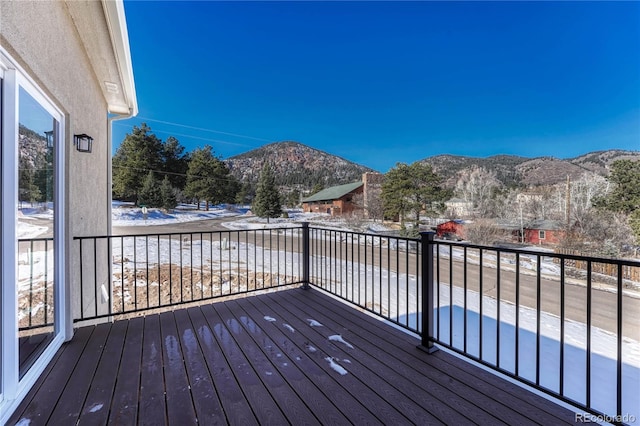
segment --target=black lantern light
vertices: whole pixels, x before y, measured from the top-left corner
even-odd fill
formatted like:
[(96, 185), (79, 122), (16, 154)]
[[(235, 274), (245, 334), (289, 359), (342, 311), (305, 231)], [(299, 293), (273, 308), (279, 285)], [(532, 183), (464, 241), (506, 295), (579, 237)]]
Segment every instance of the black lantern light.
[(81, 152), (85, 152), (90, 153), (92, 150), (92, 146), (93, 138), (88, 135), (84, 134), (78, 134), (74, 136), (74, 144), (76, 145), (76, 149)]

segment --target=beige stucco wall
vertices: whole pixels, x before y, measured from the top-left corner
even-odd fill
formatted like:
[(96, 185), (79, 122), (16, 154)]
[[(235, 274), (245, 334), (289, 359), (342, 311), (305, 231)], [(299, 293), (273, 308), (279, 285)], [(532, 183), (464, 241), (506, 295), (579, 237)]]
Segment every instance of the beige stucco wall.
[[(65, 116), (64, 148), (66, 160), (64, 166), (66, 197), (66, 210), (67, 276), (74, 316), (79, 310), (79, 275), (78, 242), (71, 239), (75, 236), (104, 235), (109, 232), (108, 216), (111, 194), (108, 188), (108, 163), (110, 159), (108, 136), (107, 105), (99, 82), (89, 60), (70, 14), (66, 3), (57, 1), (12, 1), (0, 0), (0, 44), (9, 54), (48, 95)], [(86, 133), (94, 138), (92, 153), (78, 153), (73, 144), (73, 134)], [(99, 273), (106, 278), (106, 274)]]

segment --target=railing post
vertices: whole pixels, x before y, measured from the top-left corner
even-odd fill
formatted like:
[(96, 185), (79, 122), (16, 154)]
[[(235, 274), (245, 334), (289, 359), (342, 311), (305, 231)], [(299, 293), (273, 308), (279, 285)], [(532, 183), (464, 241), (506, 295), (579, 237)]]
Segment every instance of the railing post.
[(433, 343), (434, 329), (434, 320), (433, 316), (434, 298), (433, 261), (434, 232), (421, 232), (421, 256), (422, 254), (421, 264), (422, 316), (421, 315), (422, 322), (421, 344), (418, 348), (428, 353), (433, 353), (439, 349)]
[(310, 251), (309, 222), (302, 222), (302, 238), (303, 242), (302, 253), (302, 275), (303, 284), (302, 288), (306, 290), (310, 289), (309, 282)]

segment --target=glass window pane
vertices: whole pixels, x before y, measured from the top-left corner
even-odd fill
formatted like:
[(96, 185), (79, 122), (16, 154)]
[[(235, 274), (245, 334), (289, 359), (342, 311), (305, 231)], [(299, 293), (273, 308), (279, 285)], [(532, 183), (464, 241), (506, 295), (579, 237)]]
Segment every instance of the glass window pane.
[(18, 279), (17, 283), (20, 369), (21, 378), (46, 347), (54, 336), (54, 252), (53, 247), (55, 211), (54, 207), (55, 167), (54, 161), (58, 129), (57, 122), (30, 94), (21, 87), (19, 93), (18, 175), (18, 219), (17, 224), (18, 246)]

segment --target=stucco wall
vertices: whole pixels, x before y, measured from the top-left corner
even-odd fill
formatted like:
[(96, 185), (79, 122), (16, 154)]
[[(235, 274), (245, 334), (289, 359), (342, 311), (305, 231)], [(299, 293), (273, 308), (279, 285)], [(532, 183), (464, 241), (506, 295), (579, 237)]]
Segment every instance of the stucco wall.
[[(108, 218), (110, 198), (108, 187), (107, 165), (110, 160), (107, 125), (107, 105), (101, 90), (101, 84), (96, 77), (65, 3), (58, 1), (1, 1), (0, 2), (0, 44), (65, 114), (65, 132), (63, 141), (66, 161), (64, 165), (66, 196), (66, 209), (67, 275), (74, 315), (78, 311), (79, 275), (78, 243), (72, 240), (73, 236), (102, 235), (108, 233)], [(78, 153), (73, 144), (73, 134), (86, 133), (94, 138), (93, 153)], [(101, 7), (97, 1), (92, 7)]]

